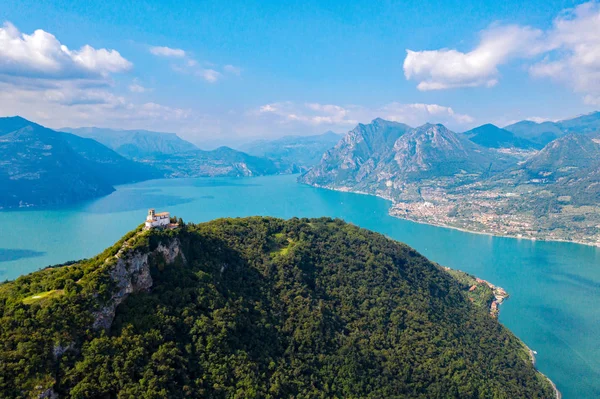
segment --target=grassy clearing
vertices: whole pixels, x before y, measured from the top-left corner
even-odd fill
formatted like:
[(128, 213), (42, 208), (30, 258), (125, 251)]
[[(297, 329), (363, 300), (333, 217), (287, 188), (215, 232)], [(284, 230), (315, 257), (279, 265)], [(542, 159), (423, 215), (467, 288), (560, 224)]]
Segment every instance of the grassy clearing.
[(31, 304), (40, 301), (49, 299), (63, 294), (64, 290), (52, 290), (44, 292), (35, 294), (26, 298), (21, 301), (25, 304)]

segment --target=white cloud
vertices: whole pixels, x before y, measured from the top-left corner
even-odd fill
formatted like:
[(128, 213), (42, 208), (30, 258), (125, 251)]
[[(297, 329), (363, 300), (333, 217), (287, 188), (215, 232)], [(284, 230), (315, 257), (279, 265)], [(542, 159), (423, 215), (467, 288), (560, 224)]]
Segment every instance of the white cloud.
[(474, 118), (465, 114), (456, 113), (452, 108), (434, 104), (406, 104), (393, 102), (380, 107), (370, 107), (354, 105), (343, 106), (330, 104), (310, 103), (299, 104), (288, 101), (265, 104), (252, 111), (249, 115), (256, 117), (266, 125), (273, 125), (275, 129), (299, 130), (303, 128), (311, 130), (334, 129), (340, 131), (345, 131), (360, 122), (367, 123), (378, 117), (393, 121), (402, 122), (413, 126), (417, 126), (427, 122), (443, 123), (456, 128), (461, 128), (474, 122)]
[(530, 73), (535, 77), (548, 77), (566, 84), (576, 92), (584, 94), (584, 103), (598, 105), (600, 97), (600, 4), (596, 2), (589, 2), (580, 5), (573, 9), (567, 10), (554, 20), (553, 26), (548, 35), (548, 46), (551, 50), (542, 61), (531, 66)]
[(497, 84), (499, 75), (498, 66), (503, 64), (516, 57), (525, 57), (537, 54), (544, 48), (540, 40), (542, 31), (526, 27), (512, 25), (508, 26), (494, 26), (482, 32), (480, 41), (477, 47), (469, 52), (465, 53), (452, 49), (446, 49), (427, 51), (408, 51), (403, 65), (405, 77), (409, 80), (415, 80), (419, 81), (417, 88), (422, 91), (466, 87), (484, 86), (491, 87)]
[(214, 83), (218, 81), (222, 76), (223, 75), (219, 72), (213, 69), (206, 69), (200, 68), (195, 71), (197, 76), (199, 76), (205, 80), (210, 83)]
[(0, 108), (5, 115), (19, 115), (50, 127), (57, 128), (65, 126), (99, 126), (129, 128), (141, 128), (156, 129), (160, 127), (171, 130), (173, 123), (178, 123), (190, 117), (192, 113), (188, 110), (170, 107), (150, 102), (139, 104), (133, 103), (123, 96), (117, 95), (101, 87), (84, 87), (77, 82), (61, 80), (45, 87), (32, 88), (28, 87), (17, 87), (11, 84), (0, 82)]
[(189, 53), (179, 49), (174, 49), (166, 47), (151, 47), (150, 51), (156, 55), (167, 57), (174, 57), (180, 59), (171, 63), (171, 69), (179, 73), (185, 74), (198, 77), (209, 83), (216, 83), (224, 77), (224, 73), (240, 76), (241, 72), (241, 68), (230, 65), (225, 65), (221, 67), (206, 61), (200, 62), (193, 58)]
[(86, 45), (78, 50), (71, 50), (60, 42), (55, 36), (41, 29), (36, 30), (30, 35), (21, 32), (9, 22), (5, 22), (0, 31), (0, 73), (9, 76), (50, 79), (85, 78), (105, 77), (109, 74), (126, 71), (132, 68), (132, 63), (121, 56), (117, 50), (98, 49)]
[(552, 27), (545, 31), (526, 26), (494, 26), (482, 32), (479, 44), (472, 51), (464, 53), (454, 49), (444, 49), (429, 51), (408, 51), (404, 63), (404, 74), (407, 79), (419, 81), (417, 88), (422, 91), (476, 86), (491, 87), (497, 84), (500, 74), (498, 67), (515, 59), (528, 59), (539, 56), (528, 69), (531, 76), (538, 78), (550, 78), (563, 83), (576, 92), (581, 93), (586, 104), (596, 105), (600, 103), (600, 3), (591, 0), (572, 9), (563, 10), (553, 22)]
[(242, 69), (233, 65), (225, 65), (222, 69), (226, 72), (234, 75), (239, 76), (241, 75)]
[[(22, 33), (13, 25), (7, 22), (0, 28), (0, 109), (3, 115), (19, 115), (51, 127), (94, 125), (118, 127), (140, 127), (155, 128), (162, 125), (166, 126), (176, 121), (184, 120), (190, 116), (190, 111), (149, 102), (140, 104), (132, 102), (122, 95), (116, 94), (112, 74), (126, 71), (132, 68), (131, 63), (120, 55), (116, 50), (96, 49), (86, 44), (78, 50), (71, 50), (53, 35), (40, 29), (35, 31), (30, 35)], [(127, 89), (132, 92), (140, 93), (150, 91), (134, 79)]]
[(166, 57), (172, 57), (181, 58), (186, 57), (186, 53), (183, 49), (172, 48), (164, 46), (153, 46), (149, 48), (150, 53), (157, 56)]
[(151, 90), (137, 83), (132, 83), (128, 88), (130, 92), (137, 93), (143, 93), (148, 91)]

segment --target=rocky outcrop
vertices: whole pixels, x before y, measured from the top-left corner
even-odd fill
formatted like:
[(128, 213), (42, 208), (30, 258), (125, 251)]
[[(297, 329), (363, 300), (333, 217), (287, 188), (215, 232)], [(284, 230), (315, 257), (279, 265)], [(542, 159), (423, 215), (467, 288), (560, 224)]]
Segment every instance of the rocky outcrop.
[(149, 291), (151, 289), (153, 282), (150, 272), (149, 260), (151, 255), (159, 255), (164, 257), (166, 264), (170, 264), (174, 262), (177, 257), (180, 255), (185, 263), (185, 257), (181, 250), (180, 240), (174, 238), (167, 245), (160, 243), (156, 249), (150, 253), (141, 253), (138, 251), (132, 251), (122, 250), (115, 256), (116, 261), (109, 271), (110, 278), (115, 283), (114, 293), (104, 306), (99, 310), (94, 313), (95, 319), (93, 326), (94, 329), (109, 329), (114, 319), (117, 307), (132, 293)]

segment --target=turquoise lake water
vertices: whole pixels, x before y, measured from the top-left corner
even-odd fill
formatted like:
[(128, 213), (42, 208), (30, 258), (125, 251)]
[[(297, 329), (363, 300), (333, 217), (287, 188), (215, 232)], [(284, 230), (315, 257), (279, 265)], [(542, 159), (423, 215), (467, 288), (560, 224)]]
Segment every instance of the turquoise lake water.
[(127, 232), (143, 222), (149, 207), (167, 211), (187, 221), (200, 222), (222, 217), (265, 215), (287, 218), (294, 217), (338, 217), (355, 224), (381, 233), (410, 245), (431, 259), (443, 265), (468, 272), (505, 288), (512, 295), (501, 308), (500, 320), (537, 353), (537, 367), (556, 383), (564, 398), (600, 398), (600, 249), (571, 243), (538, 242), (473, 234), (401, 220), (388, 215), (389, 202), (375, 197), (313, 188), (295, 183), (296, 175), (235, 179), (192, 179), (158, 180), (118, 187), (117, 191), (104, 198), (66, 209), (0, 211), (0, 279), (12, 279), (45, 266), (92, 256), (111, 245)]

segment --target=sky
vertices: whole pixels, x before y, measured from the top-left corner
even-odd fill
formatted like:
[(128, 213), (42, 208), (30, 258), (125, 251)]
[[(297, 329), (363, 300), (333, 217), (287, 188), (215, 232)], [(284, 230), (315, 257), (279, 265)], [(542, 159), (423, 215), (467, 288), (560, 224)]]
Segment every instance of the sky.
[(378, 117), (416, 126), (427, 122), (442, 123), (459, 132), (488, 122), (503, 126), (519, 120), (559, 120), (600, 109), (600, 3), (544, 0), (462, 1), (299, 1), (166, 1), (114, 1), (14, 0), (0, 2), (0, 116), (20, 115), (51, 128), (91, 126), (175, 132), (194, 143), (232, 143), (257, 138), (316, 134), (331, 130), (342, 133)]

